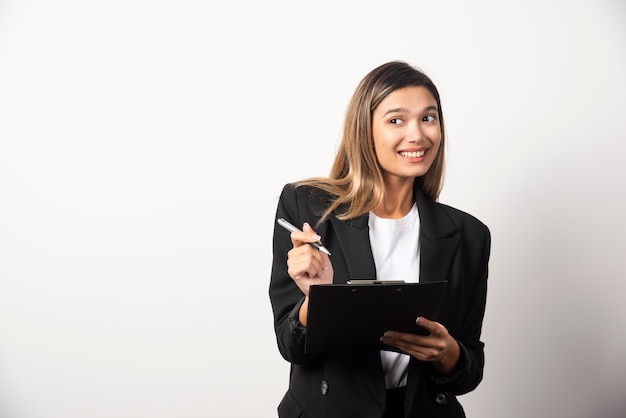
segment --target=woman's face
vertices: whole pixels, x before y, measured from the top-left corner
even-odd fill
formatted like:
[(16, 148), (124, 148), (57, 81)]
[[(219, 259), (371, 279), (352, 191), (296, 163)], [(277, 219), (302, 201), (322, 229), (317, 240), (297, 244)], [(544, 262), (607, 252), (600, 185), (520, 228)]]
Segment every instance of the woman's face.
[(423, 176), (430, 168), (437, 154), (441, 141), (441, 131), (436, 100), (427, 88), (420, 86), (412, 86), (393, 91), (380, 103), (373, 113), (372, 130), (376, 156), (384, 174), (386, 181), (395, 178), (412, 180), (416, 177)]

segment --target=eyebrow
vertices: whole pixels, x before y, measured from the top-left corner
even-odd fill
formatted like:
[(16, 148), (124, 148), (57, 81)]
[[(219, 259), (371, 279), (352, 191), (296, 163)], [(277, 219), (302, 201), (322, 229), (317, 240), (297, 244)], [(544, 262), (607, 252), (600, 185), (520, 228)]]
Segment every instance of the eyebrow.
[[(408, 113), (408, 110), (405, 108), (395, 108), (387, 111), (383, 116), (386, 116), (391, 113)], [(434, 105), (428, 106), (421, 111), (429, 111), (433, 110), (438, 112), (438, 110), (437, 106)]]

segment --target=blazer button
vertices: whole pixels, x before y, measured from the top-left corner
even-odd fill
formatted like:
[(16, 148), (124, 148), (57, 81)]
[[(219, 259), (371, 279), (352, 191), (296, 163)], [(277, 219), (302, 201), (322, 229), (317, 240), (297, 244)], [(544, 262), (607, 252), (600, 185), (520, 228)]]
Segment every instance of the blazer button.
[(448, 394), (446, 393), (437, 393), (435, 397), (435, 401), (438, 405), (442, 405), (442, 406), (447, 404), (449, 400)]
[(329, 387), (326, 381), (324, 380), (322, 380), (321, 385), (321, 394), (326, 397)]

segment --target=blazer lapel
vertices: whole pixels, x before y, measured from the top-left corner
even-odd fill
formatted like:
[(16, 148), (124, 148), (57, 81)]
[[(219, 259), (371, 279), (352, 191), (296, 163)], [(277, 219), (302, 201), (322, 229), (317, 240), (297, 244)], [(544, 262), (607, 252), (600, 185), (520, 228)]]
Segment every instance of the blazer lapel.
[(341, 221), (331, 216), (331, 223), (336, 232), (337, 241), (345, 257), (345, 261), (347, 269), (347, 276), (338, 278), (344, 284), (346, 280), (355, 279), (366, 279), (371, 280), (376, 279), (376, 271), (369, 239), (368, 218), (367, 214), (348, 221)]
[(420, 219), (420, 282), (447, 281), (450, 276), (453, 263), (452, 262), (454, 255), (458, 248), (460, 241), (460, 235), (457, 227), (440, 207), (434, 202), (428, 198), (420, 190), (416, 190), (416, 197)]
[[(420, 282), (447, 281), (451, 277), (454, 257), (460, 243), (460, 235), (457, 227), (439, 205), (425, 196), (421, 190), (417, 189), (415, 193), (420, 219)], [(411, 412), (415, 407), (415, 397), (421, 380), (421, 376), (425, 371), (424, 363), (411, 358), (409, 364), (409, 369), (407, 385), (407, 397), (405, 401), (406, 408)]]

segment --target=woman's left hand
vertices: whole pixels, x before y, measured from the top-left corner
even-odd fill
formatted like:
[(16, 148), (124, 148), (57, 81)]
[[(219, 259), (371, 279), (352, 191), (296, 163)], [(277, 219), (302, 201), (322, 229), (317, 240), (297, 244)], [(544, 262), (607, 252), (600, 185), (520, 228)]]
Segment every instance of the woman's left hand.
[(433, 363), (434, 367), (442, 374), (449, 374), (455, 367), (460, 355), (460, 348), (456, 340), (451, 336), (443, 325), (437, 322), (420, 317), (415, 322), (430, 333), (429, 335), (422, 335), (392, 331), (386, 331), (381, 339), (383, 343), (399, 349), (405, 353), (419, 360)]

